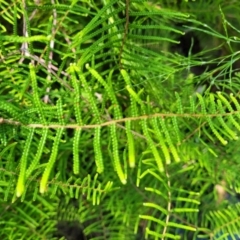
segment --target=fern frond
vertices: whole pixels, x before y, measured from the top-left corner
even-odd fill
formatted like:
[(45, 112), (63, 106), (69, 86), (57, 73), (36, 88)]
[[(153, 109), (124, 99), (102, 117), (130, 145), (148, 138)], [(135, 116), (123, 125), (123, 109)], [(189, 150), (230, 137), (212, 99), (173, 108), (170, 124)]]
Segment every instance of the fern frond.
[[(239, 58), (238, 46), (239, 42), (237, 12), (240, 7), (238, 1), (231, 0), (227, 6), (223, 0), (218, 0), (219, 8), (214, 1), (157, 1), (135, 0), (119, 1), (115, 0), (93, 1), (67, 0), (61, 3), (54, 0), (36, 2), (2, 1), (0, 5), (0, 189), (3, 198), (0, 202), (0, 236), (4, 239), (58, 239), (71, 238), (63, 230), (66, 225), (74, 225), (81, 236), (90, 239), (161, 239), (236, 238), (238, 225), (236, 221), (238, 212), (237, 195), (240, 191), (238, 170), (240, 166), (239, 155), (240, 106), (238, 94), (239, 86), (238, 62)], [(181, 37), (193, 34), (190, 46), (183, 45)], [(181, 52), (182, 44), (188, 53), (183, 56)], [(195, 54), (197, 39), (201, 50)], [(218, 188), (221, 184), (223, 192), (221, 197)], [(201, 76), (193, 70), (202, 69)], [(206, 13), (209, 9), (213, 10), (210, 15)], [(214, 91), (214, 86), (222, 92)], [(195, 11), (203, 8), (207, 11)]]
[(121, 163), (120, 162), (119, 154), (118, 143), (118, 138), (116, 130), (116, 124), (112, 124), (111, 126), (110, 124), (111, 139), (112, 143), (113, 161), (114, 167), (119, 177), (119, 178), (123, 184), (126, 184), (127, 180), (127, 178), (126, 173), (123, 172), (123, 168)]
[(44, 172), (40, 183), (40, 192), (43, 193), (46, 191), (47, 185), (49, 178), (51, 172), (57, 157), (59, 144), (64, 130), (65, 129), (61, 128), (57, 130), (53, 145), (51, 152), (51, 155)]
[(213, 234), (217, 237), (215, 238), (217, 239), (221, 239), (231, 237), (232, 239), (236, 239), (238, 238), (239, 220), (238, 222), (239, 217), (238, 212), (239, 214), (239, 204), (237, 204), (233, 206), (222, 210), (209, 212), (208, 216), (207, 217), (207, 221), (213, 225), (216, 225), (213, 227), (215, 230)]
[(34, 133), (34, 129), (31, 129), (26, 140), (25, 145), (24, 151), (21, 158), (20, 163), (20, 171), (17, 185), (16, 192), (16, 193), (18, 197), (21, 196), (25, 188), (24, 186), (25, 184), (25, 179), (27, 164), (27, 159), (29, 154), (30, 146), (31, 145)]
[[(156, 199), (154, 196), (155, 202), (145, 202), (144, 206), (148, 208), (148, 212), (152, 214), (140, 215), (139, 217), (143, 219), (147, 220), (146, 237), (154, 237), (158, 239), (165, 237), (173, 239), (180, 239), (180, 235), (172, 233), (177, 233), (172, 229), (184, 229), (190, 231), (196, 231), (196, 227), (194, 227), (173, 221), (175, 214), (185, 214), (189, 212), (196, 213), (198, 212), (197, 204), (201, 203), (194, 198), (198, 193), (192, 193), (182, 189), (178, 189), (178, 188), (170, 185), (172, 184), (171, 175), (167, 184), (163, 177), (156, 172), (152, 170), (148, 169), (144, 177), (145, 179), (150, 175), (157, 179), (160, 184), (159, 186), (160, 188), (159, 190), (151, 187), (146, 187), (145, 190), (150, 194), (157, 195)], [(175, 199), (176, 194), (173, 194), (174, 190), (178, 192), (177, 196)], [(182, 197), (187, 193), (188, 197)], [(187, 171), (192, 170), (188, 169)], [(180, 205), (180, 208), (177, 206)], [(159, 204), (161, 201), (161, 205)], [(165, 193), (168, 192), (168, 194)], [(182, 206), (185, 205), (185, 207)]]

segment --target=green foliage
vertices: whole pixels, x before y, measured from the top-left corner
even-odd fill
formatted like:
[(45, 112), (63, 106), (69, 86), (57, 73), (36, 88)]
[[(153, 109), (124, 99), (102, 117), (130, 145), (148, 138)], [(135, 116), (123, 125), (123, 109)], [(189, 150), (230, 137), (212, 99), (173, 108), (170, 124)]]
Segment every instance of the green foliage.
[[(229, 2), (223, 0), (213, 1), (147, 1), (143, 0), (61, 1), (1, 1), (0, 6), (0, 163), (1, 218), (0, 239), (80, 239), (82, 234), (88, 239), (224, 239), (230, 237), (236, 240), (239, 233), (239, 216), (240, 210), (237, 195), (240, 191), (238, 170), (240, 166), (239, 153), (240, 109), (239, 96), (240, 76), (238, 71), (239, 53), (239, 3), (233, 0)], [(181, 36), (194, 33), (200, 42), (199, 51), (195, 53), (196, 39), (191, 37), (186, 56), (180, 49)], [(70, 224), (79, 235), (70, 237), (61, 226)], [(203, 69), (200, 75), (194, 70)]]

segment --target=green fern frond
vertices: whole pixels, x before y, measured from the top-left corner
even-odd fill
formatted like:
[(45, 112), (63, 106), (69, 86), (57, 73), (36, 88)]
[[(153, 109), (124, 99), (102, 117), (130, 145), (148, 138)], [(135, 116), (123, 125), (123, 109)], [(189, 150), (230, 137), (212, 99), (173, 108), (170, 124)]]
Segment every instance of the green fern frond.
[(16, 193), (18, 197), (21, 196), (24, 191), (25, 187), (25, 179), (27, 164), (27, 159), (29, 154), (30, 146), (31, 145), (34, 133), (34, 129), (31, 129), (26, 140), (25, 145), (24, 151), (21, 158), (20, 163), (20, 171), (17, 185), (16, 192)]
[[(240, 191), (238, 170), (240, 166), (239, 155), (240, 106), (238, 94), (239, 88), (238, 63), (239, 59), (238, 16), (239, 4), (232, 0), (226, 5), (224, 0), (219, 0), (217, 8), (215, 1), (148, 1), (144, 0), (120, 1), (115, 0), (93, 1), (67, 0), (61, 3), (55, 0), (35, 2), (1, 1), (0, 8), (0, 189), (2, 195), (0, 214), (0, 235), (2, 239), (65, 239), (70, 238), (63, 230), (66, 225), (74, 225), (76, 232), (88, 239), (186, 239), (209, 238), (224, 239), (230, 236), (234, 239), (238, 233), (238, 204), (237, 195)], [(190, 47), (181, 40), (190, 34)], [(199, 39), (199, 52), (194, 52)], [(183, 47), (190, 48), (182, 56)], [(210, 14), (202, 13), (214, 9)], [(200, 68), (201, 74), (194, 72)]]
[(43, 193), (46, 191), (47, 185), (50, 175), (51, 172), (57, 157), (59, 144), (64, 130), (63, 128), (59, 128), (56, 133), (56, 134), (53, 145), (51, 152), (51, 155), (47, 164), (41, 180), (40, 185), (40, 192)]
[(217, 236), (216, 239), (220, 239), (224, 237), (227, 238), (227, 237), (231, 237), (232, 239), (236, 239), (236, 233), (238, 236), (239, 223), (238, 218), (239, 220), (239, 214), (238, 216), (239, 210), (239, 204), (235, 204), (237, 205), (222, 210), (209, 212), (207, 219), (212, 225), (216, 225), (214, 227), (215, 230), (213, 234)]

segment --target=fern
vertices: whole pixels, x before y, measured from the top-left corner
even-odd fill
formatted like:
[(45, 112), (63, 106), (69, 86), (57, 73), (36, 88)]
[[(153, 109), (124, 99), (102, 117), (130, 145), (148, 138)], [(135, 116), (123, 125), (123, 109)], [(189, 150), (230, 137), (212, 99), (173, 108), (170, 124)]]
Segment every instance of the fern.
[[(120, 1), (114, 0), (94, 1), (21, 1), (1, 2), (0, 7), (0, 152), (1, 229), (0, 233), (1, 239), (71, 239), (64, 227), (69, 224), (76, 233), (76, 238), (95, 239), (229, 239), (238, 239), (239, 231), (239, 206), (237, 195), (240, 190), (238, 168), (240, 119), (238, 53), (238, 3), (232, 0), (228, 5), (225, 0), (211, 1), (156, 1), (134, 0)], [(194, 33), (201, 42), (200, 52), (195, 52), (197, 42), (192, 36), (186, 55), (179, 50), (183, 35)], [(210, 15), (195, 9), (213, 9)], [(195, 69), (199, 69), (203, 72), (199, 76)]]

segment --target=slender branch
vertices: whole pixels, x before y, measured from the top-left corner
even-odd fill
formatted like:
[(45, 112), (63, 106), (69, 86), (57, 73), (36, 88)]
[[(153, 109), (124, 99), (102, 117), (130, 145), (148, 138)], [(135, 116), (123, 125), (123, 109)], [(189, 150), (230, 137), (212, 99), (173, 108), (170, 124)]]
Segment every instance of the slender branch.
[[(72, 91), (73, 90), (72, 87), (70, 87), (68, 83), (62, 79), (56, 74), (54, 70), (58, 71), (58, 68), (51, 63), (52, 64), (46, 65), (46, 61), (43, 59), (35, 55), (31, 55), (30, 53), (29, 57), (35, 60), (40, 64), (51, 72), (51, 74), (53, 74), (56, 78), (60, 82), (66, 87), (70, 90)], [(63, 71), (61, 71), (61, 74), (70, 78), (70, 75), (67, 73)], [(28, 51), (29, 50), (25, 50), (21, 49), (24, 51)]]
[[(54, 41), (54, 38), (52, 37), (50, 41), (50, 46), (49, 44), (50, 49), (49, 53), (48, 64), (47, 69), (48, 67), (48, 72), (47, 81), (50, 82), (51, 82), (51, 65), (53, 58)], [(56, 9), (53, 9), (53, 22), (51, 34), (53, 36), (54, 34), (57, 23), (57, 13)], [(50, 101), (49, 94), (51, 88), (49, 87), (47, 87), (45, 97), (44, 95), (43, 100), (46, 104)], [(55, 2), (54, 0), (51, 0), (51, 2), (54, 6)]]
[(197, 118), (214, 117), (234, 115), (235, 114), (239, 114), (240, 112), (240, 111), (234, 111), (232, 112), (225, 113), (207, 114), (193, 114), (187, 113), (183, 114), (167, 113), (157, 113), (150, 115), (145, 115), (134, 117), (127, 117), (125, 118), (112, 120), (98, 124), (81, 125), (75, 124), (69, 124), (65, 125), (57, 124), (52, 124), (46, 125), (38, 123), (34, 123), (25, 125), (20, 122), (13, 120), (8, 119), (0, 118), (0, 124), (4, 124), (18, 125), (27, 127), (32, 128), (48, 128), (57, 129), (61, 128), (70, 129), (80, 129), (78, 128), (85, 129), (92, 129), (98, 127), (102, 127), (112, 125), (112, 124), (123, 123), (127, 121), (136, 121), (153, 118), (160, 118), (158, 117), (164, 118), (171, 117), (190, 118), (192, 117)]
[(167, 234), (167, 229), (170, 217), (171, 209), (171, 184), (168, 172), (167, 171), (166, 169), (167, 182), (168, 188), (168, 202), (167, 209), (168, 213), (166, 217), (166, 225), (164, 227), (163, 231), (163, 235), (162, 240), (164, 240), (165, 236), (166, 232)]

